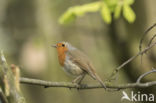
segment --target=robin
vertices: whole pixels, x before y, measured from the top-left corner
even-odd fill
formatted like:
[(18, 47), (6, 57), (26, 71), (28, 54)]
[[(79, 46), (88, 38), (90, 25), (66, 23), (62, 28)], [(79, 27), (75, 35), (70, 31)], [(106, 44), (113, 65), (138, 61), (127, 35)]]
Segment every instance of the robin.
[(95, 71), (94, 67), (88, 57), (82, 52), (76, 48), (71, 45), (70, 43), (66, 42), (60, 42), (52, 46), (55, 47), (57, 49), (58, 57), (59, 62), (61, 66), (62, 66), (64, 71), (71, 75), (77, 77), (71, 82), (80, 84), (81, 82), (84, 78), (86, 74), (90, 75), (92, 78), (96, 80), (106, 89), (106, 87), (102, 80), (101, 79), (97, 74)]

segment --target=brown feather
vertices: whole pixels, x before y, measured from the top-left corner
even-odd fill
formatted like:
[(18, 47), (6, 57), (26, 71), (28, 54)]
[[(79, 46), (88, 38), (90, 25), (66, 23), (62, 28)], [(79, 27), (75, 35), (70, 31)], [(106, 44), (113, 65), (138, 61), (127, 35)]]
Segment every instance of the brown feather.
[(106, 88), (103, 82), (100, 77), (99, 77), (95, 71), (94, 67), (89, 59), (84, 53), (77, 49), (73, 50), (70, 51), (69, 49), (66, 53), (70, 60), (71, 59), (73, 62), (74, 63), (77, 65), (86, 72), (94, 79), (98, 80), (103, 87)]

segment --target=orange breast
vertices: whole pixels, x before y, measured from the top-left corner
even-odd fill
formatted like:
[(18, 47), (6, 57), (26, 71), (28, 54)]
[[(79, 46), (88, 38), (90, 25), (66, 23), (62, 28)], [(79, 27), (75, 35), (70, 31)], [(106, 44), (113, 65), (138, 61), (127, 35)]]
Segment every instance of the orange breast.
[(57, 48), (58, 53), (58, 57), (60, 65), (63, 66), (64, 66), (65, 59), (66, 55), (65, 54), (66, 50), (65, 49), (60, 47), (61, 48)]

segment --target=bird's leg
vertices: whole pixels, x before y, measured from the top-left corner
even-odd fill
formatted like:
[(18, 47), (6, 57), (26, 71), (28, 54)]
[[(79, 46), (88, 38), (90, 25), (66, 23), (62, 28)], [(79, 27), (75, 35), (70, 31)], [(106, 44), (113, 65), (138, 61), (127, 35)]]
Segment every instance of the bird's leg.
[(80, 84), (83, 79), (85, 76), (85, 74), (81, 74), (83, 75), (80, 75), (73, 80), (72, 83), (75, 83)]
[(82, 74), (81, 77), (77, 83), (80, 84), (81, 84), (81, 83), (85, 76), (85, 74)]
[(73, 83), (77, 83), (77, 81), (83, 76), (81, 75), (77, 76), (72, 82)]
[[(73, 80), (72, 83), (77, 83), (79, 86), (81, 82), (84, 78), (85, 76), (85, 74), (81, 74), (83, 75), (80, 75)], [(79, 88), (76, 89), (79, 90)]]

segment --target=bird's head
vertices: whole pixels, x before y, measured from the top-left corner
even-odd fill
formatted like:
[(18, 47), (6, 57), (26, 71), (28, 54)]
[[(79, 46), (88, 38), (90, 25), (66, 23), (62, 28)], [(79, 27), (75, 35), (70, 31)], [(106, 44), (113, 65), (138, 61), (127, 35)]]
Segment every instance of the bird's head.
[(69, 43), (65, 42), (57, 42), (59, 43), (53, 45), (51, 46), (57, 49), (57, 50), (59, 61), (59, 62), (63, 67), (65, 59), (66, 55), (65, 53), (68, 51)]
[(64, 53), (68, 50), (69, 44), (68, 42), (59, 42), (56, 44), (52, 45), (52, 47), (56, 48), (59, 54)]

